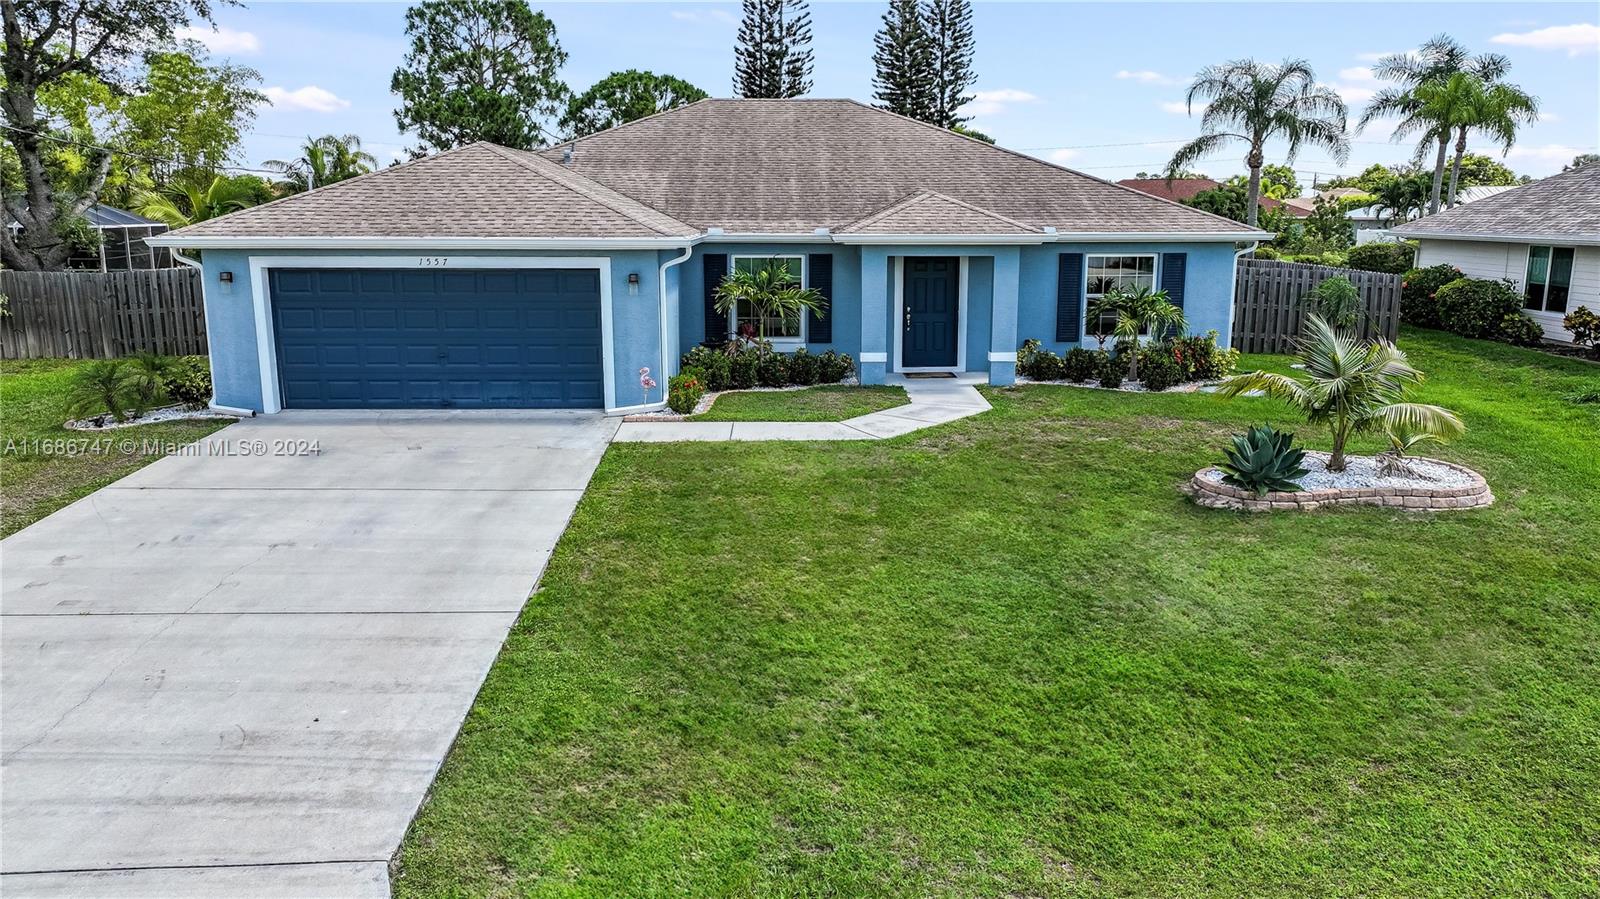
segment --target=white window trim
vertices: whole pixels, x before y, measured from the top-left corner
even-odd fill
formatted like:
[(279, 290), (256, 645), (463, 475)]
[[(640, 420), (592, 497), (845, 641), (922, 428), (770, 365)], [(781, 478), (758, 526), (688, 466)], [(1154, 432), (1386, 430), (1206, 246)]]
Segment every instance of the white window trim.
[(968, 319), (969, 256), (959, 256), (958, 299), (957, 346), (956, 360), (954, 366), (932, 367), (907, 367), (903, 365), (904, 269), (905, 256), (896, 256), (894, 279), (894, 316), (892, 320), (893, 340), (892, 371), (902, 373), (962, 372), (966, 370)]
[(252, 289), (263, 414), (274, 414), (282, 411), (282, 396), (270, 302), (268, 270), (278, 268), (353, 269), (357, 268), (418, 269), (433, 271), (456, 269), (563, 269), (592, 268), (598, 272), (600, 287), (604, 398), (606, 411), (616, 410), (611, 282), (611, 259), (607, 257), (429, 256), (251, 256), (248, 260)]
[[(1089, 259), (1098, 256), (1103, 258), (1118, 257), (1149, 258), (1153, 259), (1152, 282), (1151, 291), (1159, 290), (1162, 259), (1160, 253), (1105, 253), (1084, 254), (1082, 291), (1084, 303), (1080, 318), (1082, 329), (1079, 344), (1082, 345), (1085, 341), (1094, 339), (1088, 325), (1088, 308), (1091, 300), (1104, 295), (1100, 294), (1091, 296), (1088, 292), (1087, 285), (1090, 268)], [(1108, 335), (1107, 339), (1115, 343), (1116, 337)], [(1149, 335), (1140, 335), (1142, 339)]]
[[(728, 271), (731, 275), (736, 269), (737, 261), (741, 259), (769, 260), (780, 259), (798, 259), (800, 263), (800, 282), (802, 287), (809, 287), (809, 260), (805, 254), (779, 253), (775, 254), (730, 254)], [(792, 351), (805, 347), (809, 333), (809, 314), (802, 311), (800, 318), (800, 335), (796, 337), (781, 337), (767, 338), (769, 342), (775, 350)], [(736, 308), (730, 311), (729, 320), (729, 339), (737, 338), (738, 324), (738, 313)]]
[[(1531, 315), (1551, 316), (1555, 319), (1563, 318), (1572, 308), (1572, 291), (1571, 278), (1576, 272), (1578, 256), (1576, 247), (1564, 244), (1529, 243), (1526, 248), (1519, 282), (1523, 293), (1523, 311)], [(1571, 249), (1573, 253), (1573, 271), (1569, 273), (1568, 296), (1567, 309), (1560, 311), (1550, 311), (1545, 308), (1536, 310), (1526, 307), (1527, 291), (1530, 285), (1528, 273), (1533, 248), (1545, 248), (1551, 251), (1547, 261), (1547, 268), (1544, 297), (1541, 302), (1543, 306), (1547, 306), (1550, 276), (1554, 269), (1554, 251), (1559, 248)]]

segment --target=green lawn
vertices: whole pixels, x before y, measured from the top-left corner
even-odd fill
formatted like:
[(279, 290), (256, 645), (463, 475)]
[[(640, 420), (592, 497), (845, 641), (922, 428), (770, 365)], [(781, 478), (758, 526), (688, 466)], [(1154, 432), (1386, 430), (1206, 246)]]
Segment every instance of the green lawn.
[[(1293, 424), (1272, 401), (1038, 387), (988, 390), (993, 412), (891, 441), (829, 444), (615, 444), (606, 456), (544, 578), (507, 642), (399, 855), (398, 896), (1595, 896), (1600, 874), (1600, 409), (1560, 398), (1600, 382), (1594, 364), (1410, 330), (1401, 341), (1431, 378), (1422, 395), (1462, 412), (1470, 435), (1437, 453), (1483, 470), (1500, 500), (1489, 510), (1427, 516), (1365, 508), (1257, 516), (1198, 509), (1176, 491), (1230, 433), (1254, 421)], [(1315, 447), (1327, 434), (1296, 427)]]
[(63, 359), (7, 360), (0, 364), (0, 536), (11, 533), (161, 457), (172, 446), (192, 442), (222, 427), (225, 421), (186, 421), (155, 424), (95, 433), (70, 431), (61, 426), (68, 418), (66, 395), (72, 372), (83, 362)]
[(904, 388), (894, 386), (834, 386), (830, 385), (792, 391), (767, 391), (727, 393), (718, 397), (706, 413), (692, 418), (697, 421), (840, 421), (908, 403)]

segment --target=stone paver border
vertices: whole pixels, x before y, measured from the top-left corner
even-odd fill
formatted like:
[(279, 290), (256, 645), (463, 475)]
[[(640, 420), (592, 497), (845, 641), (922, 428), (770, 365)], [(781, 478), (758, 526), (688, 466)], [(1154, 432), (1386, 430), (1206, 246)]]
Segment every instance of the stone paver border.
[(1434, 459), (1425, 460), (1469, 475), (1472, 483), (1459, 487), (1421, 488), (1327, 488), (1293, 492), (1269, 492), (1263, 496), (1204, 477), (1205, 473), (1217, 471), (1213, 466), (1197, 472), (1188, 483), (1188, 491), (1197, 504), (1205, 507), (1247, 511), (1309, 511), (1325, 507), (1345, 505), (1371, 505), (1418, 512), (1455, 510), (1486, 507), (1492, 504), (1495, 498), (1481, 475), (1466, 467)]

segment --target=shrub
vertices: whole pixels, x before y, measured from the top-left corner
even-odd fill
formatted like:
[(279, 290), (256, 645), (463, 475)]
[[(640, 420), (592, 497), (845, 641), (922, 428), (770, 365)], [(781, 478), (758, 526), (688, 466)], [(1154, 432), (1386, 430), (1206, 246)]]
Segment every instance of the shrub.
[(1358, 323), (1363, 310), (1360, 295), (1349, 279), (1342, 276), (1326, 278), (1314, 288), (1309, 295), (1311, 309), (1337, 329), (1351, 329)]
[(1347, 266), (1354, 269), (1395, 274), (1404, 274), (1413, 267), (1416, 250), (1415, 243), (1380, 241), (1356, 246), (1347, 252)]
[(1213, 329), (1204, 334), (1181, 338), (1175, 341), (1175, 355), (1184, 372), (1185, 380), (1207, 381), (1220, 379), (1231, 374), (1236, 366), (1239, 356), (1238, 350), (1220, 348), (1217, 344), (1218, 333)]
[(1435, 298), (1440, 325), (1445, 329), (1462, 336), (1478, 338), (1499, 338), (1506, 318), (1521, 313), (1522, 300), (1507, 283), (1483, 279), (1459, 278), (1438, 289)]
[(1496, 339), (1519, 346), (1538, 346), (1543, 340), (1543, 328), (1525, 312), (1518, 311), (1503, 317)]
[(758, 385), (758, 369), (761, 356), (759, 350), (752, 348), (742, 348), (729, 357), (729, 376), (728, 385), (729, 389), (750, 389)]
[(1163, 391), (1183, 382), (1183, 371), (1170, 345), (1161, 344), (1148, 347), (1140, 353), (1138, 370), (1140, 382), (1145, 389), (1152, 391)]
[(1270, 260), (1277, 260), (1282, 258), (1282, 253), (1277, 249), (1269, 245), (1260, 245), (1253, 252), (1254, 258)]
[(1282, 258), (1287, 261), (1335, 267), (1344, 267), (1347, 261), (1345, 253), (1337, 250), (1329, 250), (1322, 252), (1293, 254)]
[(137, 418), (158, 404), (163, 396), (167, 373), (173, 365), (172, 358), (149, 351), (141, 351), (128, 358), (127, 364), (132, 384), (129, 413), (131, 418)]
[(1408, 270), (1402, 277), (1401, 316), (1406, 323), (1433, 328), (1440, 327), (1435, 295), (1442, 286), (1462, 277), (1462, 272), (1452, 265), (1442, 264), (1428, 267)]
[(787, 360), (787, 372), (790, 383), (803, 386), (808, 386), (818, 383), (818, 362), (817, 357), (809, 353), (807, 349), (803, 347), (796, 350)]
[(1102, 387), (1115, 388), (1120, 387), (1127, 371), (1130, 353), (1111, 354), (1101, 351), (1096, 353), (1097, 359), (1096, 373), (1099, 383)]
[(668, 385), (669, 389), (667, 404), (672, 411), (685, 415), (692, 413), (706, 393), (705, 387), (700, 378), (701, 372), (695, 369), (688, 369), (669, 379)]
[(171, 400), (192, 409), (205, 408), (213, 397), (213, 386), (207, 358), (203, 356), (187, 356), (173, 359), (163, 375), (163, 392)]
[(138, 377), (123, 359), (88, 361), (72, 375), (67, 397), (69, 414), (85, 418), (106, 413), (119, 422), (131, 417), (127, 410), (135, 401)]
[(1075, 347), (1067, 352), (1062, 361), (1063, 374), (1066, 380), (1076, 383), (1083, 383), (1097, 376), (1099, 365), (1099, 357), (1094, 352), (1082, 347)]
[(1294, 433), (1278, 432), (1269, 425), (1253, 426), (1248, 432), (1233, 436), (1231, 446), (1224, 448), (1225, 460), (1216, 466), (1223, 472), (1223, 483), (1254, 491), (1258, 497), (1270, 492), (1297, 492), (1302, 488), (1293, 480), (1306, 474), (1309, 470), (1303, 467), (1304, 451), (1293, 446)]
[(762, 353), (757, 351), (756, 378), (759, 386), (773, 388), (786, 386), (789, 382), (786, 361), (786, 357), (779, 353), (768, 352)]
[(1586, 348), (1591, 356), (1600, 357), (1600, 316), (1584, 305), (1563, 317), (1563, 327), (1571, 333), (1574, 345)]
[(1044, 348), (1038, 340), (1031, 339), (1026, 341), (1018, 352), (1017, 374), (1035, 381), (1050, 381), (1059, 380), (1064, 377), (1063, 360), (1053, 352)]
[(680, 358), (680, 371), (694, 369), (701, 373), (702, 385), (707, 391), (718, 392), (729, 389), (732, 359), (719, 348), (701, 345), (693, 348)]
[(853, 375), (855, 371), (855, 364), (853, 358), (848, 354), (829, 350), (817, 357), (818, 367), (818, 383), (833, 384), (838, 383)]

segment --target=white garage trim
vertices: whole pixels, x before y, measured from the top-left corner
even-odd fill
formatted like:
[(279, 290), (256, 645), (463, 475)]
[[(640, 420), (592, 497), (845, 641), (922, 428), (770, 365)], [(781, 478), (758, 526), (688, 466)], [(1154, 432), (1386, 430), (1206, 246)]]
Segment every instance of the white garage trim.
[(371, 268), (440, 270), (461, 269), (596, 269), (599, 276), (603, 359), (602, 363), (605, 407), (609, 411), (616, 407), (613, 362), (613, 333), (610, 258), (602, 257), (449, 256), (252, 256), (248, 258), (253, 298), (263, 413), (270, 414), (282, 411), (282, 396), (276, 361), (276, 340), (273, 329), (267, 271), (276, 268), (310, 268), (314, 269)]

